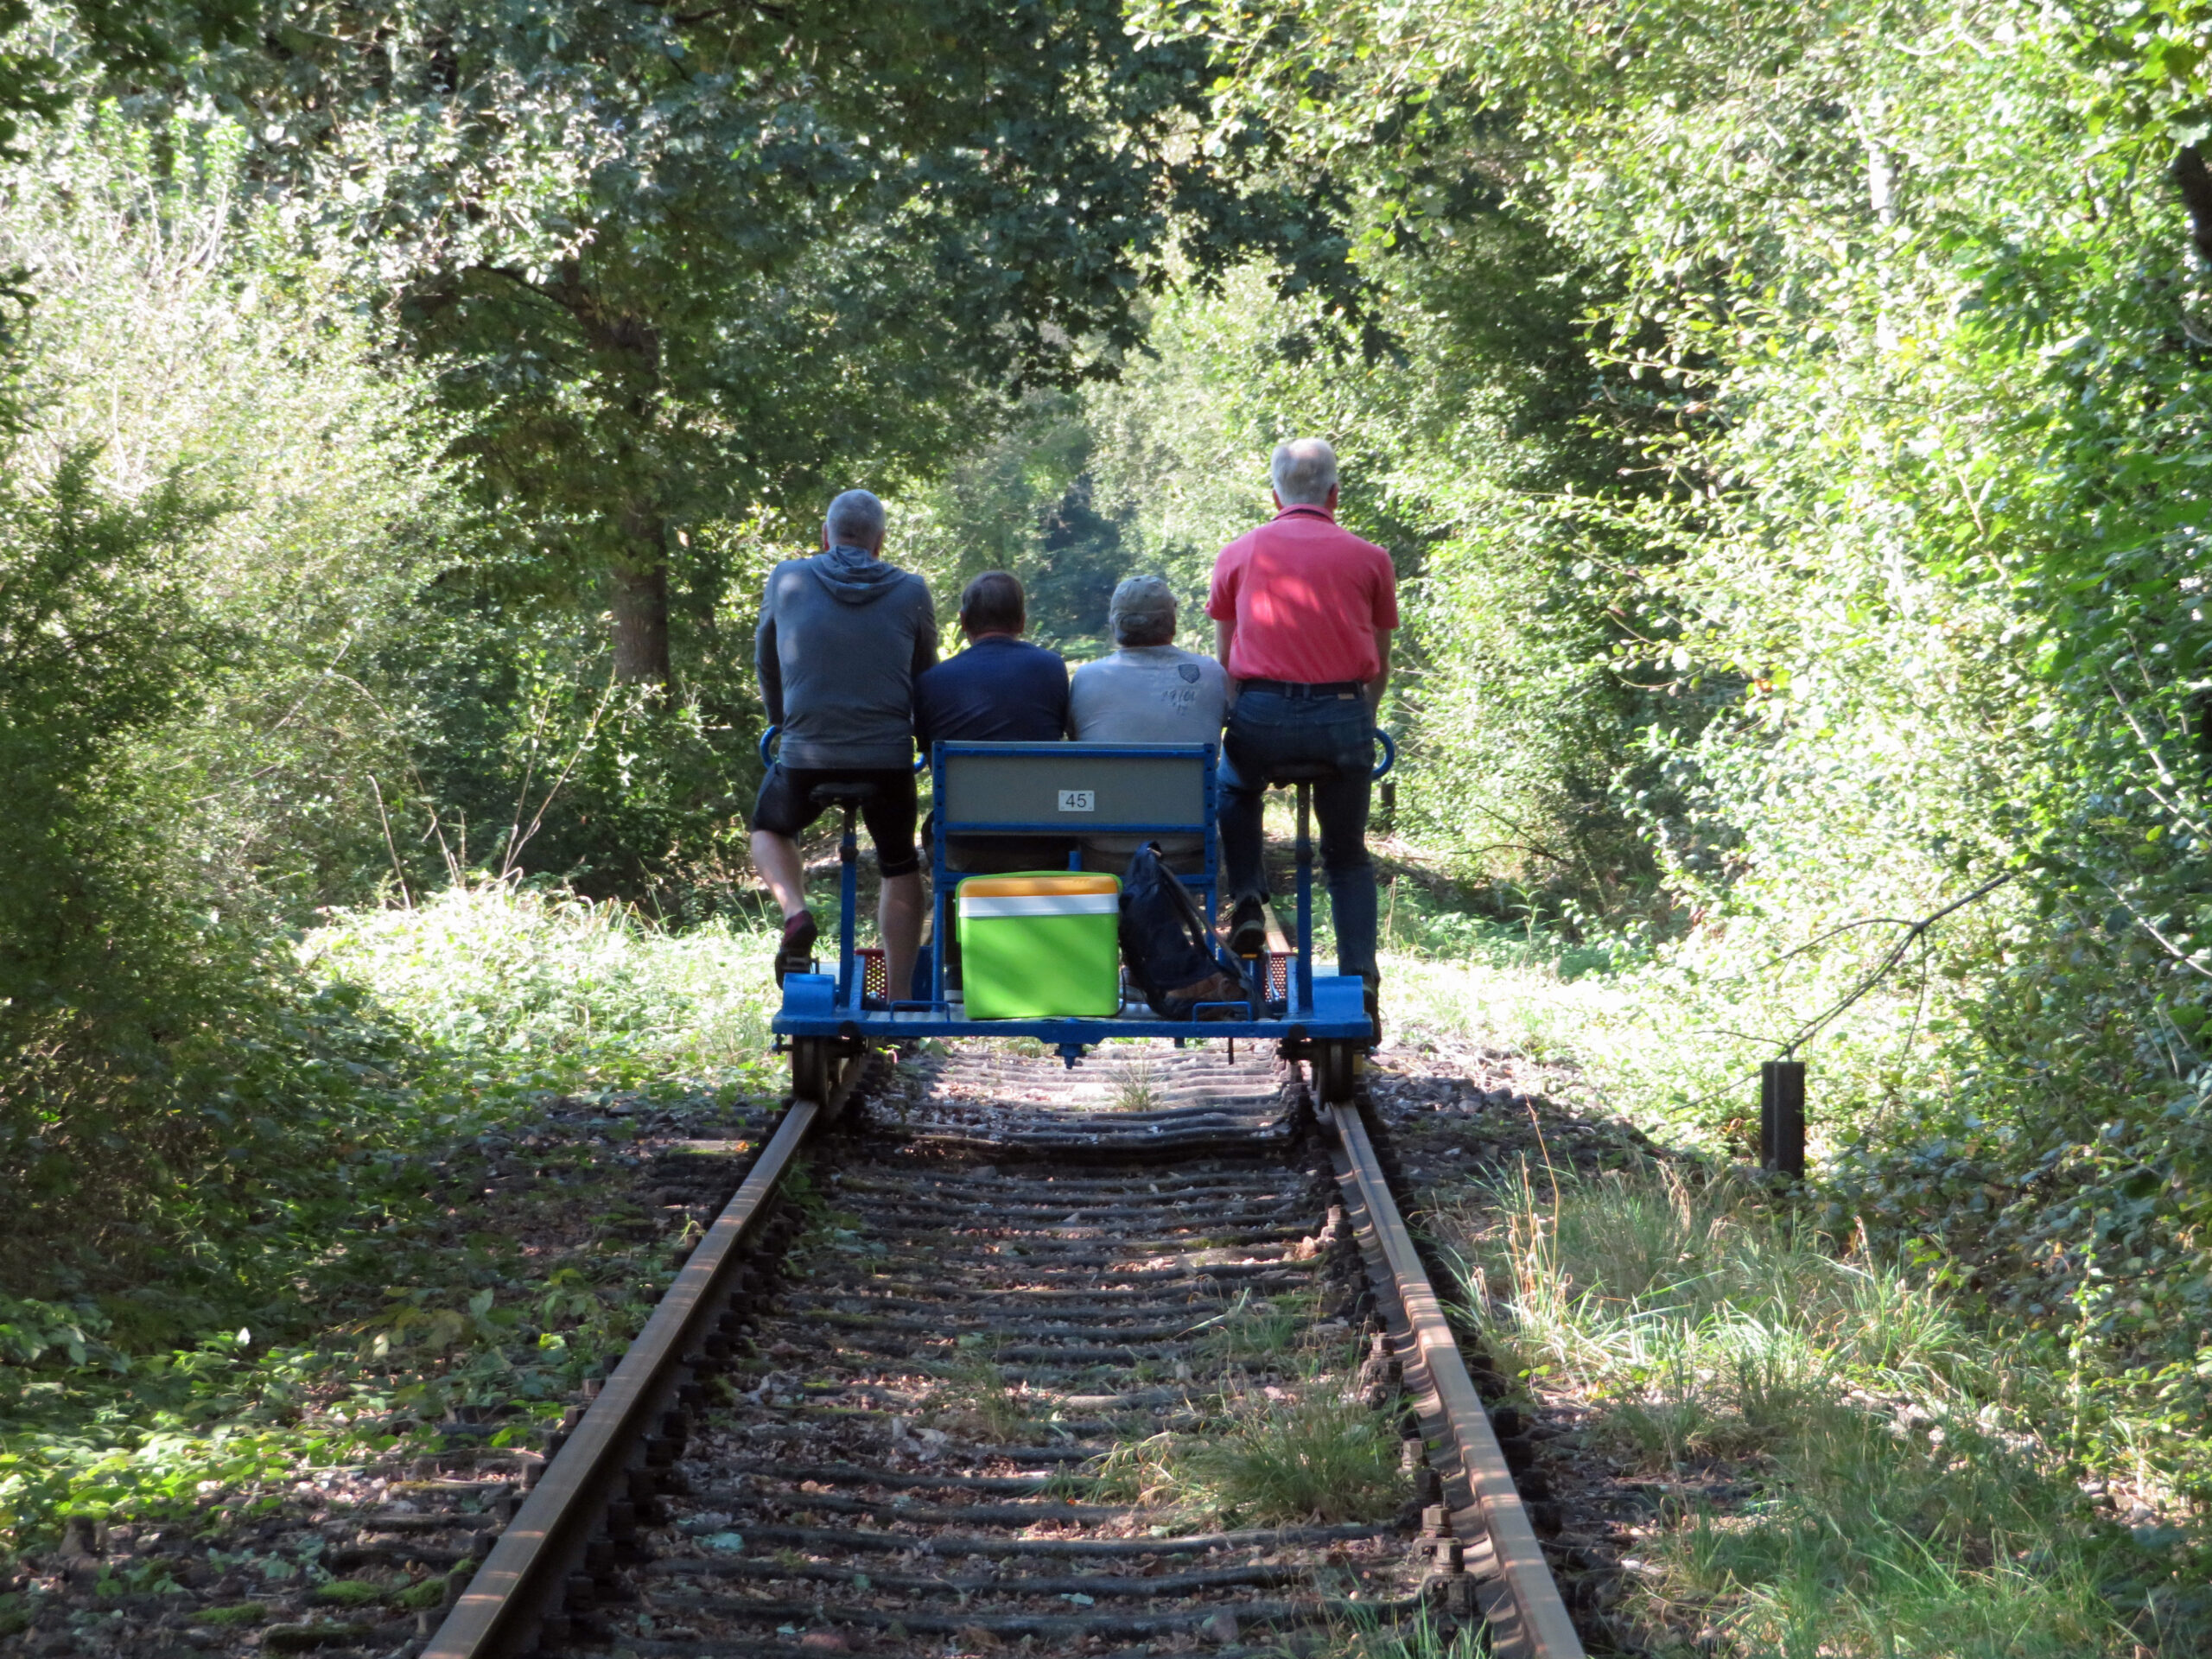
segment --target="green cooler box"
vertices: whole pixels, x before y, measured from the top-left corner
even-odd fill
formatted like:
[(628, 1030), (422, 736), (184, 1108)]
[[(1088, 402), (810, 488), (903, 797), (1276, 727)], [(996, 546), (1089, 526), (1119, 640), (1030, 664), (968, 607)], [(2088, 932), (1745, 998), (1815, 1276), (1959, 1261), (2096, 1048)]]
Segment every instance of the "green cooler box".
[(956, 897), (965, 1013), (971, 1019), (1002, 1019), (1065, 1016), (1112, 1017), (1121, 1007), (1118, 944), (1119, 881), (1106, 874), (1044, 873), (969, 877), (958, 884)]

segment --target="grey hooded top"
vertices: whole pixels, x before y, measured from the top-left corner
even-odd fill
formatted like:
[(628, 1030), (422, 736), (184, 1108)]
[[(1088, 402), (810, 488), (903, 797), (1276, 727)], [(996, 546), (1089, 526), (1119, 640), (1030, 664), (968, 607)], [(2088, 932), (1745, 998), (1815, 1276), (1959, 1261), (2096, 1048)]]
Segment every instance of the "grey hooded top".
[(819, 555), (777, 563), (766, 582), (756, 637), (756, 666), (770, 722), (783, 728), (778, 760), (787, 768), (806, 770), (895, 768), (912, 764), (912, 681), (937, 661), (938, 634), (932, 601), (924, 580), (857, 548), (840, 545)]

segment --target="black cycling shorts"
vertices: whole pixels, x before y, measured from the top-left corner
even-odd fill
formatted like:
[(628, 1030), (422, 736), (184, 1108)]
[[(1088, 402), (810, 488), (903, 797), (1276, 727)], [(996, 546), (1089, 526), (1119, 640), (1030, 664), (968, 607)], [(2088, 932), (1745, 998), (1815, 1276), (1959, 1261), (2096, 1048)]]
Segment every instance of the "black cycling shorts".
[(812, 791), (820, 785), (837, 781), (865, 782), (876, 785), (875, 798), (862, 806), (861, 815), (875, 851), (880, 874), (887, 878), (917, 873), (920, 864), (914, 837), (918, 806), (915, 775), (910, 767), (876, 769), (788, 769), (779, 763), (772, 766), (766, 776), (750, 821), (750, 829), (795, 838), (830, 809), (811, 800)]

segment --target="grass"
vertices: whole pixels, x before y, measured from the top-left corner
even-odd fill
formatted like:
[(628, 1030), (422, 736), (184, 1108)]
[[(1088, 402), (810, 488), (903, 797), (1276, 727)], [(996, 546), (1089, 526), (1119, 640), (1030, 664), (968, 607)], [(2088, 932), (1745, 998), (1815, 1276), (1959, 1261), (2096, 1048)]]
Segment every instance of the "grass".
[(1361, 1403), (1310, 1396), (1294, 1403), (1236, 1411), (1219, 1436), (1195, 1451), (1191, 1464), (1226, 1522), (1263, 1525), (1388, 1519), (1405, 1500), (1408, 1490), (1391, 1418)]
[(1313, 1399), (1236, 1410), (1211, 1433), (1163, 1433), (1118, 1446), (1090, 1468), (1096, 1491), (1109, 1499), (1160, 1506), (1214, 1519), (1224, 1525), (1268, 1525), (1388, 1519), (1405, 1500), (1408, 1489), (1389, 1421), (1361, 1404)]
[(1128, 1112), (1143, 1112), (1156, 1109), (1161, 1103), (1159, 1081), (1149, 1052), (1141, 1048), (1131, 1048), (1114, 1069), (1109, 1099), (1113, 1109)]
[[(301, 944), (302, 959), (389, 1037), (389, 1065), (352, 1081), (376, 1095), (346, 1132), (298, 1151), (297, 1168), (262, 1190), (249, 1249), (211, 1242), (120, 1292), (41, 1301), (0, 1299), (0, 1553), (49, 1538), (66, 1513), (255, 1519), (315, 1468), (399, 1455), (418, 1430), (387, 1424), (433, 1421), (449, 1404), (523, 1404), (525, 1417), (545, 1414), (590, 1363), (620, 1347), (670, 1267), (667, 1243), (627, 1201), (629, 1121), (601, 1117), (586, 1144), (542, 1141), (524, 1126), (548, 1105), (671, 1104), (713, 1118), (741, 1097), (779, 1095), (784, 1075), (766, 1050), (766, 938), (721, 925), (671, 936), (615, 907), (495, 887), (453, 892), (410, 908), (334, 914)], [(529, 1255), (517, 1238), (467, 1227), (493, 1168), (543, 1168), (546, 1176), (515, 1198), (579, 1224), (574, 1250)]]
[(1271, 1297), (1255, 1297), (1249, 1288), (1240, 1290), (1228, 1309), (1206, 1325), (1204, 1333), (1209, 1358), (1217, 1365), (1263, 1366), (1282, 1363), (1309, 1353), (1308, 1334), (1319, 1313), (1318, 1293), (1292, 1292)]
[[(1756, 1137), (1758, 1063), (1777, 1057), (1791, 1037), (1858, 983), (1892, 937), (1880, 930), (1846, 929), (1823, 949), (1794, 950), (1826, 926), (1810, 916), (1780, 931), (1773, 918), (1698, 929), (1665, 946), (1642, 937), (1570, 938), (1563, 930), (1504, 922), (1456, 905), (1450, 889), (1386, 869), (1379, 947), (1386, 1010), (1408, 1034), (1427, 1032), (1487, 1042), (1541, 1058), (1571, 1059), (1590, 1084), (1678, 1141), (1742, 1153)], [(1811, 1126), (1816, 1154), (1827, 1152), (1908, 1099), (1930, 1101), (1956, 1086), (1942, 1056), (1961, 988), (1947, 978), (1916, 974), (1885, 983), (1821, 1033), (1816, 1051), (1821, 1110)], [(1326, 960), (1325, 929), (1317, 925), (1317, 955)]]
[(1343, 1659), (1483, 1659), (1492, 1651), (1486, 1626), (1478, 1622), (1452, 1629), (1440, 1622), (1425, 1607), (1410, 1620), (1386, 1625), (1372, 1614), (1358, 1613), (1334, 1621), (1329, 1651)]
[[(2187, 1599), (2196, 1563), (2101, 1520), (2032, 1427), (2063, 1395), (2063, 1379), (2037, 1376), (1910, 1267), (1835, 1246), (1748, 1187), (1658, 1169), (1581, 1179), (1522, 1168), (1515, 1178), (1439, 1212), (1436, 1229), (1463, 1256), (1466, 1294), (1491, 1345), (1542, 1392), (1576, 1398), (1589, 1409), (1587, 1436), (1632, 1469), (1675, 1478), (1676, 1496), (1638, 1542), (1630, 1610), (1682, 1641), (1725, 1654), (1967, 1656), (2196, 1654), (2209, 1630)], [(1751, 1497), (1699, 1498), (1708, 1476)]]
[(1264, 1526), (1389, 1519), (1411, 1492), (1391, 1417), (1341, 1396), (1345, 1378), (1323, 1371), (1308, 1378), (1302, 1388), (1225, 1397), (1203, 1431), (1161, 1433), (1119, 1444), (1083, 1471), (1090, 1490), (1103, 1499), (1160, 1507), (1189, 1520), (1210, 1520), (1225, 1526)]
[(966, 1430), (979, 1430), (993, 1444), (1018, 1444), (1033, 1425), (1032, 1416), (997, 1363), (978, 1353), (955, 1362), (941, 1370), (942, 1387), (931, 1401), (932, 1420)]
[(756, 1065), (770, 1044), (772, 931), (722, 920), (674, 934), (654, 926), (627, 907), (561, 894), (481, 887), (450, 890), (415, 906), (340, 913), (303, 941), (302, 953), (319, 972), (368, 990), (384, 1015), (422, 1051), (508, 1071), (534, 1065), (599, 1084), (635, 1084)]

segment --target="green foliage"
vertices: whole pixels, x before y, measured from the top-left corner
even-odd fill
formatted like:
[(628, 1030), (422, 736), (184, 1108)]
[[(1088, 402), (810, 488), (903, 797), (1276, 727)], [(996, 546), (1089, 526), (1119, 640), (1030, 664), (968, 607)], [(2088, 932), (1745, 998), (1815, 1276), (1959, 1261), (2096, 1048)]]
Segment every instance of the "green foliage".
[(65, 5), (40, 4), (37, 0), (0, 0), (0, 160), (13, 158), (24, 118), (50, 119), (67, 109), (83, 81), (78, 57), (107, 72), (127, 73), (172, 67), (202, 48), (243, 35), (253, 10), (251, 0), (74, 0)]
[(220, 1625), (258, 1624), (267, 1616), (266, 1604), (249, 1601), (197, 1610), (193, 1616), (199, 1622)]
[(1399, 1469), (1399, 1448), (1389, 1419), (1359, 1402), (1310, 1399), (1294, 1405), (1233, 1414), (1224, 1434), (1207, 1446), (1194, 1465), (1224, 1513), (1239, 1522), (1266, 1525), (1378, 1519), (1391, 1514), (1402, 1502), (1406, 1482)]
[(1087, 397), (1094, 504), (1119, 525), (1123, 569), (1157, 570), (1178, 589), (1187, 645), (1211, 644), (1203, 606), (1214, 555), (1268, 514), (1267, 460), (1275, 442), (1304, 431), (1327, 435), (1338, 449), (1344, 480), (1342, 521), (1393, 552), (1403, 619), (1383, 720), (1406, 747), (1399, 820), (1459, 871), (1614, 906), (1634, 898), (1643, 864), (1608, 794), (1616, 772), (1630, 766), (1625, 698), (1602, 666), (1613, 632), (1587, 581), (1591, 535), (1551, 507), (1548, 497), (1591, 470), (1590, 449), (1552, 385), (1511, 365), (1513, 350), (1548, 352), (1568, 335), (1541, 240), (1488, 218), (1459, 226), (1469, 250), (1498, 263), (1445, 271), (1393, 255), (1370, 259), (1375, 315), (1399, 330), (1405, 356), (1361, 356), (1358, 330), (1311, 298), (1276, 300), (1259, 269), (1234, 273), (1218, 296), (1184, 289), (1154, 308), (1147, 355)]
[[(1209, 270), (1243, 247), (1268, 246), (1325, 279), (1337, 249), (1302, 194), (1256, 175), (1265, 134), (1230, 131), (1198, 152), (1187, 141), (1205, 101), (1202, 48), (1132, 40), (1108, 0), (1008, 6), (994, 0), (926, 0), (770, 13), (559, 4), (539, 18), (433, 0), (287, 10), (278, 51), (219, 54), (205, 67), (210, 86), (263, 112), (265, 169), (363, 253), (453, 405), (474, 417), (466, 448), (518, 532), (504, 575), (523, 588), (610, 604), (617, 673), (625, 680), (668, 682), (671, 607), (711, 614), (728, 577), (698, 528), (776, 507), (804, 523), (853, 474), (938, 464), (944, 422), (972, 418), (1002, 385), (1072, 380), (1138, 337), (1132, 306), (1172, 233)], [(358, 50), (365, 29), (389, 49)]]
[(47, 1297), (110, 1283), (160, 1251), (252, 1222), (269, 1195), (311, 1189), (327, 1165), (290, 1150), (341, 1135), (382, 1052), (345, 1003), (305, 988), (272, 928), (283, 911), (372, 887), (388, 854), (370, 804), (391, 748), (378, 701), (347, 669), (411, 582), (408, 545), (439, 511), (410, 396), (365, 364), (370, 335), (318, 274), (282, 254), (273, 214), (234, 219), (238, 130), (181, 122), (150, 135), (104, 108), (0, 170), (0, 257), (34, 266), (35, 304), (18, 344), (23, 420), (7, 439), (8, 484), (0, 505), (0, 740), (16, 788), (0, 888), (0, 1030), (10, 1078), (0, 1096), (0, 1176), (19, 1198), (0, 1266), (9, 1283)]
[[(215, 1113), (184, 1108), (181, 1092), (216, 1082), (245, 1027), (272, 1014), (254, 936), (175, 880), (164, 834), (175, 821), (175, 800), (130, 762), (130, 744), (174, 711), (195, 672), (205, 672), (220, 636), (193, 614), (163, 563), (200, 518), (172, 486), (141, 507), (102, 499), (81, 452), (66, 458), (41, 491), (20, 476), (0, 508), (0, 746), (16, 791), (0, 839), (8, 874), (0, 888), (0, 1032), (10, 1072), (0, 1101), (0, 1170), (18, 1199), (10, 1249), (38, 1255), (43, 1238), (103, 1214), (111, 1226), (137, 1219), (161, 1190), (198, 1172), (226, 1131)], [(278, 1065), (239, 1081), (248, 1091), (276, 1081)]]
[(2196, 1650), (2206, 1618), (2190, 1555), (2099, 1521), (2045, 1448), (2069, 1437), (2069, 1384), (1978, 1332), (1952, 1298), (1909, 1264), (1843, 1253), (1747, 1192), (1663, 1170), (1588, 1179), (1527, 1170), (1443, 1217), (1442, 1233), (1467, 1254), (1467, 1297), (1494, 1341), (1546, 1381), (1589, 1402), (1589, 1432), (1661, 1473), (1734, 1459), (1758, 1488), (1747, 1501), (1670, 1500), (1639, 1541), (1632, 1610), (1694, 1630), (1719, 1652), (2175, 1653)]
[[(296, 1097), (219, 1173), (200, 1172), (188, 1194), (156, 1193), (163, 1237), (185, 1234), (188, 1250), (127, 1255), (128, 1239), (77, 1268), (91, 1287), (73, 1300), (0, 1303), (0, 1547), (44, 1536), (69, 1511), (191, 1518), (215, 1527), (263, 1491), (284, 1490), (321, 1467), (434, 1448), (434, 1422), (453, 1404), (520, 1408), (518, 1427), (625, 1345), (674, 1271), (673, 1238), (652, 1228), (632, 1242), (626, 1192), (637, 1128), (610, 1114), (537, 1143), (531, 1121), (553, 1099), (575, 1111), (634, 1082), (714, 1120), (739, 1090), (773, 1095), (783, 1083), (758, 1023), (767, 943), (707, 929), (677, 939), (614, 910), (491, 888), (453, 896), (424, 911), (373, 911), (333, 918), (301, 954), (328, 1007), (407, 1008), (411, 1023), (352, 1074), (302, 1077)], [(571, 1249), (524, 1256), (524, 1243), (455, 1222), (520, 1139), (549, 1177), (531, 1202), (558, 1208), (557, 1235), (582, 1231)], [(54, 1262), (10, 1263), (54, 1276)]]
[(1132, 569), (1121, 522), (1097, 511), (1090, 471), (1096, 439), (1081, 398), (1064, 391), (1032, 392), (1014, 409), (1001, 432), (958, 457), (944, 477), (905, 494), (892, 530), (891, 556), (929, 576), (948, 627), (965, 582), (987, 569), (1009, 569), (1024, 582), (1032, 637), (1078, 661), (1109, 648), (1105, 616), (1114, 584)]
[[(1499, 815), (1520, 761), (1549, 811), (1503, 813), (1523, 829), (1623, 810), (1641, 828), (1659, 880), (1624, 957), (1646, 965), (1531, 1012), (1653, 1113), (1740, 1147), (1756, 1061), (1808, 1043), (1844, 1213), (1949, 1274), (2133, 1395), (2113, 1420), (2152, 1422), (2169, 1471), (2196, 1466), (2203, 1411), (2203, 926), (2207, 823), (2202, 469), (2212, 194), (2202, 163), (2208, 16), (2198, 6), (2032, 5), (1554, 8), (1137, 8), (1141, 26), (1216, 42), (1224, 118), (1272, 120), (1288, 149), (1366, 188), (1352, 228), (1410, 357), (1408, 397), (1477, 409), (1440, 340), (1483, 341), (1513, 411), (1549, 415), (1511, 430), (1554, 469), (1490, 466), (1503, 504), (1425, 624), (1436, 677), (1467, 696), (1411, 747), (1448, 782), (1436, 818)], [(1644, 892), (1636, 861), (1605, 854), (1571, 864), (1587, 915)], [(1439, 423), (1409, 452), (1462, 475), (1508, 452)], [(1421, 295), (1487, 294), (1501, 327), (1424, 333)], [(1574, 339), (1503, 296), (1550, 288)], [(1331, 389), (1361, 384), (1340, 359), (1316, 371)], [(1519, 711), (1499, 684), (1519, 674), (1535, 694)]]
[(416, 907), (362, 911), (334, 920), (311, 938), (304, 957), (315, 971), (367, 992), (417, 1052), (470, 1071), (486, 1064), (541, 1070), (549, 1085), (588, 1079), (598, 1085), (638, 1084), (757, 1062), (766, 1044), (767, 933), (707, 923), (675, 939), (620, 905), (495, 887), (447, 890)]

